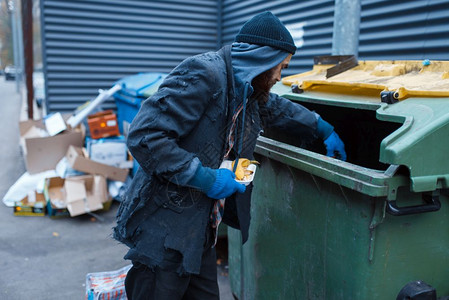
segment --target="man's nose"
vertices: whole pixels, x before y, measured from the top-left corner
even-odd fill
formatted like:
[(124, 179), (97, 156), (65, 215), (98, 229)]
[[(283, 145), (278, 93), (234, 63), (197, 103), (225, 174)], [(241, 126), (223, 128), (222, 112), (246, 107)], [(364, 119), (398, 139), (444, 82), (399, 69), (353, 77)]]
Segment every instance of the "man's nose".
[(276, 81), (279, 82), (281, 79), (281, 75), (279, 72), (276, 77)]

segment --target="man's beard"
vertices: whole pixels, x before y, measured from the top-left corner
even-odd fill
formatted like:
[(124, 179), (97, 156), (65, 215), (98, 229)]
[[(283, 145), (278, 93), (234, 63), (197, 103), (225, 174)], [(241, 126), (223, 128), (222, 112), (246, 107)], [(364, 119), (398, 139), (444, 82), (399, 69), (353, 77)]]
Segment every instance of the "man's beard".
[(252, 87), (254, 88), (254, 92), (252, 96), (252, 98), (257, 100), (259, 103), (264, 104), (268, 101), (269, 93), (271, 89), (272, 85), (270, 81), (272, 77), (272, 72), (274, 72), (270, 69), (262, 73), (255, 77), (252, 81)]

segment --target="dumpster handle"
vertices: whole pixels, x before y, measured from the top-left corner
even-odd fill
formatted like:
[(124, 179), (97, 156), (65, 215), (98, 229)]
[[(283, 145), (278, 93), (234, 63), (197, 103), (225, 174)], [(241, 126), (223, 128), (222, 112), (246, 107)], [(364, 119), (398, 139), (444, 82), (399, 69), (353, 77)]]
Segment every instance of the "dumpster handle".
[(429, 212), (438, 211), (441, 207), (441, 203), (438, 196), (433, 196), (429, 194), (422, 194), (422, 199), (427, 204), (412, 206), (399, 207), (396, 205), (396, 201), (387, 201), (386, 211), (390, 214), (394, 216), (400, 216), (414, 214)]

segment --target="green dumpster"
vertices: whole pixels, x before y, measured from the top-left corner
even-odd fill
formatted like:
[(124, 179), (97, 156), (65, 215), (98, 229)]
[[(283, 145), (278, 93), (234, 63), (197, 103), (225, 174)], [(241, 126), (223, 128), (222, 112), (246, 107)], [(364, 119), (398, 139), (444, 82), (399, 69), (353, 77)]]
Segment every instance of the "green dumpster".
[(239, 230), (228, 228), (229, 256), (229, 274), (232, 292), (238, 299), (395, 299), (403, 288), (413, 282), (424, 282), (436, 290), (438, 297), (449, 295), (449, 151), (449, 62), (431, 61), (429, 65), (418, 61), (359, 62), (358, 66), (327, 79), (326, 72), (332, 65), (316, 64), (312, 71), (285, 78), (273, 91), (318, 113), (333, 125), (345, 144), (348, 160), (344, 162), (325, 156), (322, 144), (306, 144), (284, 132), (267, 131), (257, 142), (256, 158), (260, 163), (255, 179), (252, 197), (250, 237), (242, 248)]

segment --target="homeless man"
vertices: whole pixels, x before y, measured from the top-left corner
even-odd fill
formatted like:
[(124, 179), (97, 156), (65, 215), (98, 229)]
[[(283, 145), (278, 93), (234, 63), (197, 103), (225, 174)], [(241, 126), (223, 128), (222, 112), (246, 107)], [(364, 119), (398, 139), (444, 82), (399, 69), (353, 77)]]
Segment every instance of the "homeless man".
[(145, 101), (131, 124), (127, 142), (129, 149), (140, 166), (127, 190), (118, 211), (114, 237), (131, 248), (124, 258), (133, 262), (125, 283), (128, 299), (219, 299), (215, 246), (217, 225), (221, 220), (230, 226), (241, 230), (243, 243), (247, 240), (250, 217), (249, 213), (252, 184), (246, 186), (236, 181), (234, 173), (230, 170), (219, 167), (224, 159), (253, 158), (256, 141), (263, 128), (271, 127), (288, 131), (302, 138), (322, 139), (330, 156), (336, 151), (345, 160), (344, 145), (331, 126), (318, 115), (297, 104), (269, 92), (270, 88), (280, 80), (281, 69), (286, 68), (296, 48), (291, 35), (278, 18), (268, 11), (257, 15), (243, 25), (232, 45), (226, 46), (216, 52), (211, 52), (187, 58), (167, 76), (155, 94)]

